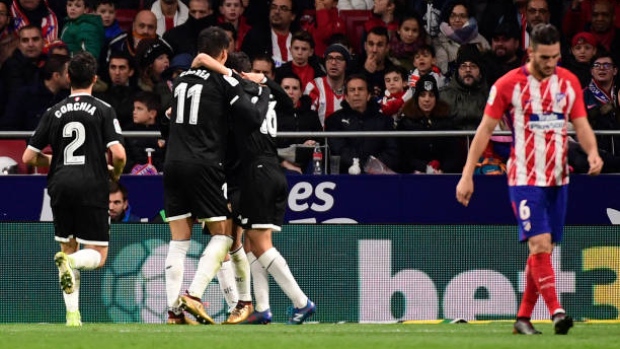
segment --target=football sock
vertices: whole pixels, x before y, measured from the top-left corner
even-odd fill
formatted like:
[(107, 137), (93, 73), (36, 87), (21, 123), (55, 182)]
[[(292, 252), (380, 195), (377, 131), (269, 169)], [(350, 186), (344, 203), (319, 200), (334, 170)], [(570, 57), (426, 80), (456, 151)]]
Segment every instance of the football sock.
[(299, 287), (286, 262), (279, 252), (275, 248), (271, 248), (262, 254), (258, 259), (260, 263), (272, 276), (283, 291), (293, 303), (295, 308), (304, 308), (307, 304), (308, 298)]
[(237, 290), (238, 294), (238, 299), (241, 301), (252, 301), (251, 295), (250, 284), (251, 280), (250, 271), (250, 265), (248, 259), (242, 245), (236, 250), (230, 253), (233, 264)]
[(200, 258), (194, 278), (188, 290), (188, 294), (192, 296), (200, 299), (209, 284), (220, 268), (223, 261), (233, 242), (232, 238), (230, 236), (220, 235), (213, 235), (210, 240)]
[(78, 251), (70, 255), (69, 256), (70, 265), (73, 269), (86, 270), (93, 270), (99, 267), (101, 259), (101, 254), (97, 251), (93, 249), (86, 248)]
[(532, 258), (528, 257), (525, 270), (526, 280), (525, 284), (525, 288), (522, 299), (517, 316), (519, 318), (531, 318), (532, 313), (539, 296), (535, 281), (532, 276), (531, 266), (531, 262)]
[(551, 253), (539, 253), (531, 256), (532, 260), (531, 262), (532, 278), (535, 280), (538, 291), (542, 296), (546, 304), (551, 315), (553, 315), (555, 311), (562, 308), (559, 303), (556, 292), (555, 279), (555, 275), (551, 261)]
[(230, 308), (234, 308), (237, 304), (238, 298), (235, 281), (235, 276), (231, 261), (224, 261), (220, 269), (217, 273), (217, 277), (219, 284), (220, 288), (229, 307)]
[(248, 261), (250, 264), (251, 273), (252, 277), (252, 283), (254, 292), (255, 300), (255, 311), (262, 312), (267, 310), (270, 308), (269, 299), (269, 279), (268, 274), (266, 270), (256, 258), (254, 254), (251, 252), (247, 254)]
[(167, 299), (167, 305), (170, 310), (179, 306), (178, 300), (183, 281), (184, 271), (184, 265), (187, 253), (190, 247), (191, 241), (189, 240), (171, 240), (169, 244), (168, 253), (165, 262), (165, 283)]
[(70, 294), (63, 292), (63, 296), (66, 307), (67, 312), (73, 312), (79, 310), (79, 300), (80, 278), (80, 271), (76, 269), (73, 270), (75, 278), (74, 292)]

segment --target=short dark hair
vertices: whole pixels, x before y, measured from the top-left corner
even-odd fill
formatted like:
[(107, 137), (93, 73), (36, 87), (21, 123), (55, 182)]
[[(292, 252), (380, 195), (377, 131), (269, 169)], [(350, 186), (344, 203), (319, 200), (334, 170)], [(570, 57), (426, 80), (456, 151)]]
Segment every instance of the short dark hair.
[(440, 17), (442, 22), (448, 23), (451, 15), (455, 7), (459, 5), (463, 6), (467, 10), (468, 18), (475, 17), (475, 13), (474, 10), (475, 6), (471, 6), (470, 1), (466, 0), (455, 0), (449, 2), (444, 5), (443, 9), (441, 9), (441, 13)]
[(430, 53), (432, 57), (436, 57), (436, 52), (434, 46), (430, 44), (424, 43), (420, 45), (414, 50), (414, 56), (422, 52), (428, 52)]
[(207, 54), (215, 58), (221, 55), (223, 51), (227, 50), (230, 44), (230, 40), (225, 30), (219, 27), (213, 26), (201, 31), (198, 37), (197, 44), (198, 52)]
[(161, 100), (159, 94), (153, 92), (147, 91), (140, 91), (134, 96), (133, 101), (142, 103), (146, 106), (148, 110), (155, 110), (159, 111), (161, 104)]
[(42, 76), (44, 80), (48, 80), (52, 78), (53, 73), (63, 73), (67, 69), (66, 64), (72, 59), (68, 56), (64, 55), (52, 54), (46, 61), (43, 67), (42, 72)]
[(216, 26), (228, 32), (231, 32), (234, 40), (237, 40), (237, 36), (238, 34), (237, 30), (232, 23), (226, 22), (222, 22), (224, 23), (218, 23)]
[(552, 45), (560, 42), (560, 33), (554, 25), (541, 23), (533, 27), (530, 37), (531, 44), (534, 49), (538, 45)]
[(21, 34), (23, 31), (33, 29), (37, 30), (41, 36), (41, 37), (43, 36), (41, 27), (33, 24), (28, 24), (18, 29), (18, 34)]
[(603, 58), (610, 58), (611, 61), (615, 68), (616, 64), (616, 61), (613, 56), (611, 52), (607, 50), (603, 49), (598, 49), (596, 55), (591, 59), (591, 63), (593, 63), (597, 60)]
[(116, 9), (116, 4), (115, 0), (96, 0), (94, 3), (94, 7), (95, 11), (100, 5), (110, 5)]
[(407, 70), (403, 67), (398, 65), (391, 65), (386, 68), (384, 72), (384, 76), (390, 73), (396, 73), (400, 75), (402, 79), (405, 83), (408, 79), (408, 74)]
[(69, 63), (68, 73), (71, 81), (71, 87), (79, 89), (86, 88), (92, 85), (97, 72), (97, 62), (93, 55), (86, 51), (82, 51), (75, 54)]
[(111, 194), (116, 193), (120, 191), (122, 195), (124, 201), (127, 201), (128, 197), (128, 192), (125, 186), (119, 182), (114, 181), (110, 181), (109, 184), (109, 194)]
[[(368, 31), (368, 34), (372, 34), (371, 33), (378, 36), (382, 36), (386, 38), (387, 42), (389, 42), (389, 36), (387, 28), (382, 26), (376, 26), (374, 27)], [(368, 39), (368, 36), (367, 34), (365, 41), (365, 43)]]
[(300, 77), (296, 74), (293, 72), (288, 72), (281, 75), (277, 76), (277, 81), (280, 85), (282, 81), (287, 78), (289, 79), (293, 79), (297, 80), (300, 84), (300, 88), (304, 89), (304, 86), (302, 86), (302, 82)]
[(366, 84), (367, 89), (370, 93), (370, 88), (369, 86), (367, 77), (363, 74), (352, 74), (347, 77), (346, 77), (344, 82), (345, 90), (345, 94), (347, 94), (347, 87), (350, 81), (358, 79), (361, 80), (363, 80)]
[(273, 59), (270, 55), (266, 54), (257, 54), (252, 60), (252, 65), (254, 61), (265, 61), (269, 63), (271, 67), (272, 73), (275, 74), (276, 67)]
[(124, 51), (115, 50), (110, 54), (108, 62), (108, 67), (112, 59), (123, 59), (127, 61), (130, 69), (134, 69), (135, 71), (135, 62), (134, 58)]
[(293, 34), (291, 41), (291, 46), (294, 40), (295, 41), (300, 41), (309, 43), (310, 47), (313, 49), (315, 48), (315, 44), (314, 40), (312, 36), (309, 32), (301, 30)]
[(234, 70), (238, 72), (250, 72), (252, 68), (252, 64), (249, 57), (245, 52), (240, 51), (236, 52), (229, 53), (228, 58), (225, 65), (229, 68)]

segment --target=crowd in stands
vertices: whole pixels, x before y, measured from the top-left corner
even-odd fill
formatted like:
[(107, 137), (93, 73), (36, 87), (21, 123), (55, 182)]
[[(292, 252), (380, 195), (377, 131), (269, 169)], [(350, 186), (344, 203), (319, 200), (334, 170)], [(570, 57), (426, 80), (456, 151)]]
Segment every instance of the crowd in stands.
[[(503, 74), (526, 63), (530, 29), (538, 23), (552, 23), (563, 32), (561, 65), (571, 70), (581, 81), (590, 123), (595, 130), (620, 130), (618, 63), (620, 59), (620, 0), (433, 0), (117, 0), (0, 0), (0, 131), (33, 131), (45, 110), (68, 95), (67, 57), (78, 51), (89, 51), (100, 61), (94, 95), (113, 106), (123, 130), (158, 130), (172, 99), (173, 79), (189, 67), (196, 52), (198, 32), (213, 25), (225, 29), (232, 39), (229, 51), (247, 53), (254, 72), (261, 72), (281, 85), (294, 102), (294, 110), (277, 110), (279, 131), (431, 131), (475, 130), (482, 116), (491, 85)], [(327, 138), (330, 153), (341, 157), (341, 173), (346, 173), (356, 157), (365, 173), (459, 173), (463, 166), (468, 146), (466, 137), (416, 137), (412, 138)], [(128, 165), (126, 173), (142, 173), (145, 163), (161, 171), (165, 150), (164, 139), (127, 138)], [(620, 136), (598, 135), (598, 140), (605, 163), (604, 172), (620, 172)], [(481, 163), (506, 162), (510, 137), (494, 137)], [(282, 166), (291, 173), (308, 173), (310, 157), (308, 151), (297, 151), (297, 156), (282, 158)], [(280, 139), (280, 148), (310, 148), (326, 139)], [(574, 172), (584, 172), (583, 155), (577, 145), (569, 150), (569, 161)], [(368, 162), (381, 163), (380, 172)], [(505, 167), (497, 166), (495, 173), (502, 173)]]

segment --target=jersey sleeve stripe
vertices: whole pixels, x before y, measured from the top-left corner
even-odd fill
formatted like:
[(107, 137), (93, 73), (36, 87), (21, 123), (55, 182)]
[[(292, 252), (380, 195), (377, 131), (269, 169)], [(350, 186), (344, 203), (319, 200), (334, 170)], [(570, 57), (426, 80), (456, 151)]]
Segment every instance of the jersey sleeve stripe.
[(107, 143), (106, 147), (108, 148), (113, 145), (115, 144), (119, 144), (121, 143), (117, 140), (113, 140), (115, 141), (112, 141), (108, 143)]
[(41, 150), (31, 145), (28, 145), (27, 148), (32, 150), (38, 153), (41, 153)]

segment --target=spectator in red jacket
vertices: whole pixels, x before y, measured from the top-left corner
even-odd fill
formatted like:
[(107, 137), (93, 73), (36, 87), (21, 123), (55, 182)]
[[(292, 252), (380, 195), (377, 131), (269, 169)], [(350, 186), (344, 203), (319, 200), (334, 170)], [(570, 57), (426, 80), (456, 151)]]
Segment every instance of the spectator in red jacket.
[(309, 32), (313, 37), (315, 45), (315, 53), (318, 57), (322, 57), (329, 43), (330, 38), (335, 34), (345, 34), (345, 24), (343, 20), (339, 15), (337, 7), (338, 1), (336, 0), (315, 0), (315, 6), (316, 12), (314, 20), (308, 23), (303, 29)]

